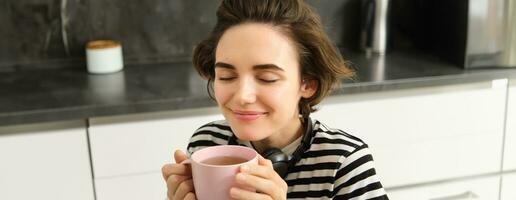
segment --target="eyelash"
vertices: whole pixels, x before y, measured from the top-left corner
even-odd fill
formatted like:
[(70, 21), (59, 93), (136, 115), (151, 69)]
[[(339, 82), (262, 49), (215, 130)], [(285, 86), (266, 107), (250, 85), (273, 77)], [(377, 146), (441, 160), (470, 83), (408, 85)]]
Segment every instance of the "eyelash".
[[(262, 79), (257, 79), (260, 81), (267, 84), (275, 83), (275, 82), (279, 80), (277, 79), (270, 80)], [(231, 77), (223, 78), (225, 77), (222, 77), (218, 78), (218, 80), (223, 81), (230, 81), (235, 79), (237, 77)]]
[(272, 80), (260, 79), (259, 80), (265, 83), (269, 84), (273, 83), (277, 81), (277, 79)]
[(217, 78), (221, 81), (230, 81), (234, 79), (235, 79), (235, 77), (231, 77), (227, 78), (219, 77), (221, 78)]

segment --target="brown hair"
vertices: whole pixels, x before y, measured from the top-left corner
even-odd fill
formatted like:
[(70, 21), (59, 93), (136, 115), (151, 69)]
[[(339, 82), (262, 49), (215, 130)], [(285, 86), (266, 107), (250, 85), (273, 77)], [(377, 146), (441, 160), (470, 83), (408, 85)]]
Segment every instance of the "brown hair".
[(321, 102), (330, 92), (333, 86), (337, 86), (342, 78), (354, 78), (354, 71), (348, 67), (337, 49), (332, 43), (324, 31), (318, 15), (305, 3), (301, 0), (223, 0), (220, 5), (217, 11), (217, 22), (209, 37), (196, 46), (193, 55), (193, 63), (196, 69), (201, 76), (208, 80), (208, 92), (210, 97), (214, 99), (212, 94), (213, 90), (213, 83), (215, 76), (215, 54), (218, 42), (226, 30), (236, 25), (251, 22), (270, 24), (279, 27), (282, 32), (293, 41), (297, 49), (301, 71), (302, 80), (316, 80), (318, 84), (317, 92), (311, 97), (306, 99), (302, 98), (299, 103), (299, 111), (303, 116), (307, 116), (316, 110), (314, 106)]

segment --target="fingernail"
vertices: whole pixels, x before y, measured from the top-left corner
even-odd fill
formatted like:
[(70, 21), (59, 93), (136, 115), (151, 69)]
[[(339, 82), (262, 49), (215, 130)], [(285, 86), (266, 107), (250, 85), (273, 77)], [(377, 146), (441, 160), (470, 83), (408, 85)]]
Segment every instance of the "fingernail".
[(249, 166), (245, 165), (242, 165), (241, 167), (241, 171), (244, 172), (248, 172), (250, 170)]
[(244, 174), (240, 173), (236, 175), (237, 181), (242, 182), (244, 182), (246, 178)]

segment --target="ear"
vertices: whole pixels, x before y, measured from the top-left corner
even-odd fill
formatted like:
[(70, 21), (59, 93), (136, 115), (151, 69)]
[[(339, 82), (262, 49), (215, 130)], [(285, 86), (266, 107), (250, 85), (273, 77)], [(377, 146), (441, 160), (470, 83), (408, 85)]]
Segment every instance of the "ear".
[(301, 84), (301, 96), (304, 98), (309, 98), (313, 96), (316, 92), (318, 88), (318, 81), (314, 79), (304, 79)]

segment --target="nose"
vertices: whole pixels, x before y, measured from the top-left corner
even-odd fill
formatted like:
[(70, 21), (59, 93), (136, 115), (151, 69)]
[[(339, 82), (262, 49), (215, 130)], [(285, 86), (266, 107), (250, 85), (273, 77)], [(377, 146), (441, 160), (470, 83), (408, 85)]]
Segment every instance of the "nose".
[(241, 79), (243, 80), (239, 82), (237, 93), (236, 91), (235, 97), (238, 103), (242, 105), (250, 104), (255, 102), (256, 100), (256, 88), (254, 82), (250, 79)]

